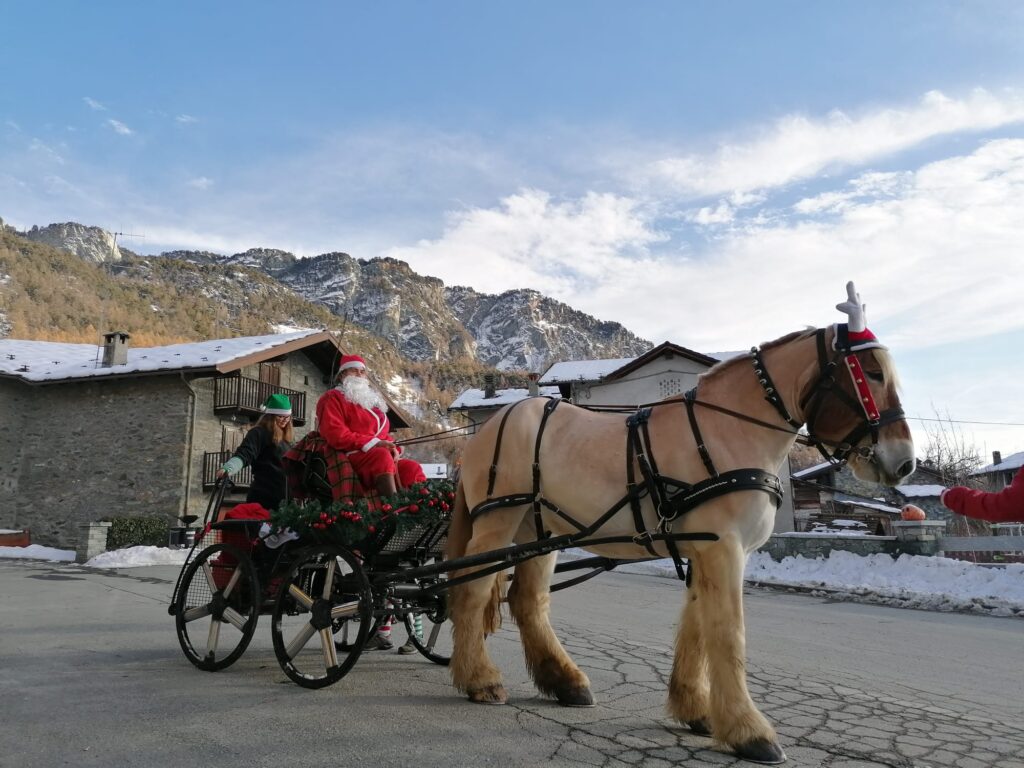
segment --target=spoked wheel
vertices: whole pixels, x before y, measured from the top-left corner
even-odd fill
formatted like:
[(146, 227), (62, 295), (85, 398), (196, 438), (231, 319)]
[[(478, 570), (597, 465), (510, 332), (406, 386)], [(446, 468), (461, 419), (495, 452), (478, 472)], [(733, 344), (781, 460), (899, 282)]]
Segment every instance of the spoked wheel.
[[(275, 602), (272, 617), (272, 635), (275, 654), (283, 671), (291, 680), (306, 688), (321, 688), (336, 682), (348, 672), (361, 654), (372, 623), (372, 597), (367, 578), (358, 559), (348, 550), (340, 547), (320, 546), (301, 552), (283, 582)], [(334, 632), (347, 626), (351, 632), (347, 645), (335, 644)]]
[(424, 656), (436, 664), (447, 666), (450, 662), (452, 651), (452, 634), (448, 614), (447, 592), (441, 592), (404, 615), (404, 623), (410, 639), (415, 648)]
[(175, 613), (177, 635), (185, 656), (198, 668), (207, 671), (216, 671), (228, 667), (242, 655), (254, 634), (260, 609), (260, 589), (255, 568), (249, 557), (240, 549), (231, 544), (219, 543), (204, 549), (186, 569), (178, 590)]

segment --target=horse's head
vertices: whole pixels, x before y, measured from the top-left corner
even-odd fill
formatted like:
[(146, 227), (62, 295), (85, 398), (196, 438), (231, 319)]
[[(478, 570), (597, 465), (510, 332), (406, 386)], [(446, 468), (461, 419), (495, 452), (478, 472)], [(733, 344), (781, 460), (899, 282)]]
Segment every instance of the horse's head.
[(852, 282), (847, 284), (848, 301), (836, 306), (849, 315), (850, 322), (819, 331), (818, 352), (820, 373), (810, 383), (800, 399), (810, 437), (829, 448), (836, 459), (846, 459), (857, 478), (887, 485), (895, 485), (915, 470), (914, 444), (898, 396), (898, 377), (890, 354), (867, 328), (862, 304)]

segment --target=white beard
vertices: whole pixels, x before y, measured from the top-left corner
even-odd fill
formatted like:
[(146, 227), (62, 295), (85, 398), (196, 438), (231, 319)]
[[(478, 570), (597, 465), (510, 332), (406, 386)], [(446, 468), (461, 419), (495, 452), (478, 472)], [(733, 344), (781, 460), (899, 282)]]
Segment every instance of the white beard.
[(367, 379), (357, 376), (346, 376), (337, 387), (348, 400), (368, 410), (376, 408), (385, 413), (389, 410), (383, 396), (375, 390)]

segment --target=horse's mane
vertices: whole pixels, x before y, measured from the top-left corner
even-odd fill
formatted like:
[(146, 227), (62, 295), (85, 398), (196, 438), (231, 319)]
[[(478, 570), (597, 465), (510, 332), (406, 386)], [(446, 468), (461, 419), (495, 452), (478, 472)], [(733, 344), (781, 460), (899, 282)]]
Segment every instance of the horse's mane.
[[(895, 391), (901, 388), (900, 380), (891, 355), (886, 348), (876, 348), (872, 350), (885, 378), (889, 385)], [(698, 381), (710, 381), (721, 376), (733, 367), (743, 364), (749, 365), (752, 356), (748, 353), (731, 357), (716, 364), (698, 377)], [(774, 340), (762, 343), (759, 349), (767, 350), (811, 337), (818, 331), (813, 328), (793, 332)]]
[[(733, 367), (741, 364), (750, 365), (751, 353), (745, 353), (721, 361), (699, 376), (699, 381), (709, 381), (722, 375)], [(811, 336), (815, 333), (817, 329), (807, 329), (800, 331), (796, 331), (774, 340), (762, 343), (759, 348), (765, 350), (786, 344), (792, 341)]]

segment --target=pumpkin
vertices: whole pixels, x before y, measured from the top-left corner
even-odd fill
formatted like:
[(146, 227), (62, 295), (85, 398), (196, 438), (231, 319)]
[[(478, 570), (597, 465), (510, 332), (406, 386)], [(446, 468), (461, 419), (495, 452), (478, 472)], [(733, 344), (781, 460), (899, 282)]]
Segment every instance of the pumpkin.
[(901, 514), (902, 521), (922, 521), (926, 519), (926, 513), (921, 508), (911, 504), (907, 504), (902, 507)]

